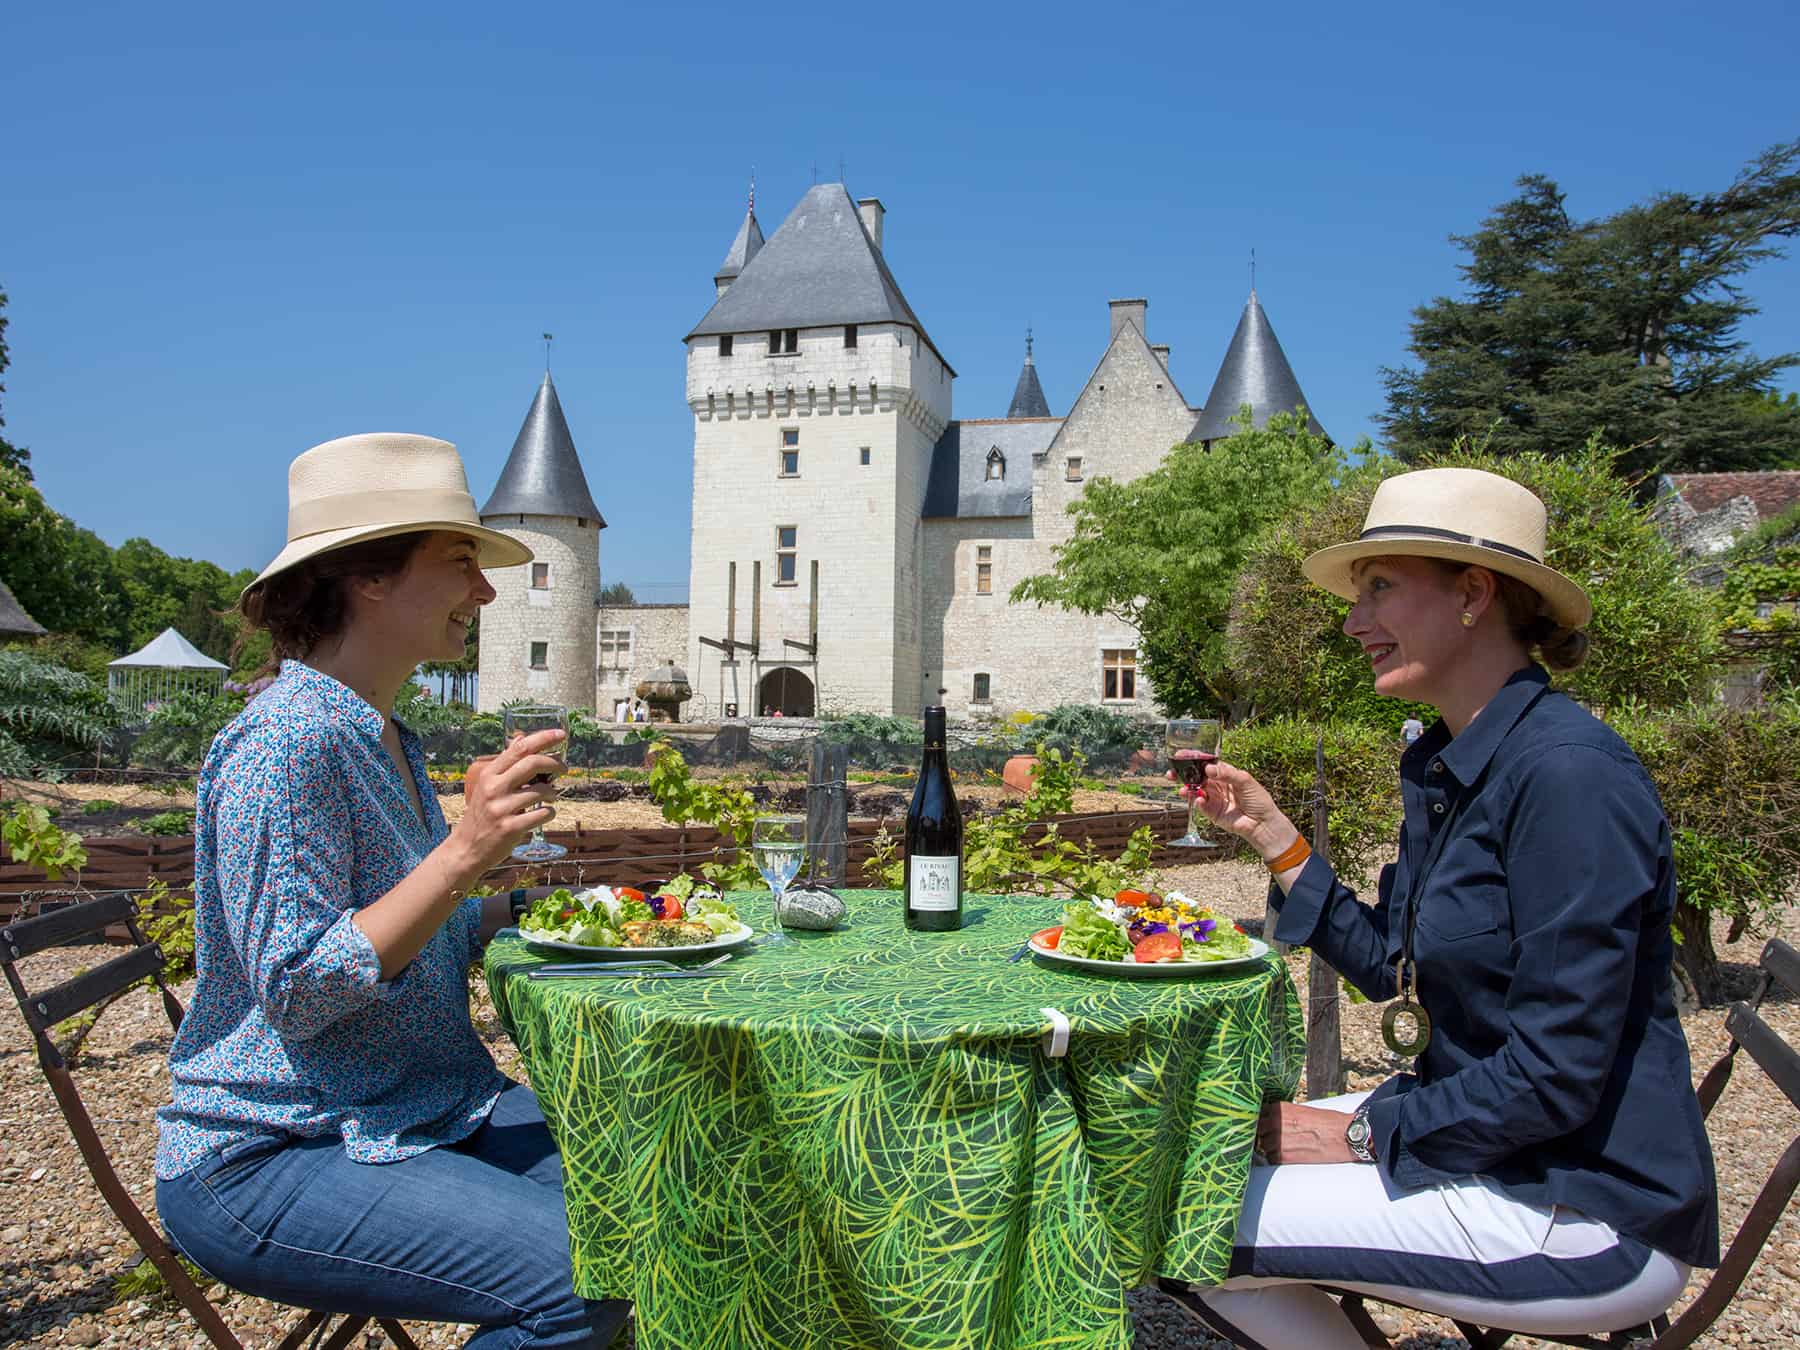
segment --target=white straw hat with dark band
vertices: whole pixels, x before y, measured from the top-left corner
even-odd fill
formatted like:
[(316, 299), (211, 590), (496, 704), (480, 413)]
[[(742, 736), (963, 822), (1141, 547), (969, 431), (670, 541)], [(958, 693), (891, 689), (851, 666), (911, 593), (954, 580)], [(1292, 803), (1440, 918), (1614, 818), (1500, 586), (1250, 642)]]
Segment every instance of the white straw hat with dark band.
[(344, 437), (318, 445), (296, 457), (289, 469), (287, 544), (251, 585), (256, 584), (305, 560), (344, 546), (404, 533), (444, 530), (467, 536), (477, 543), (479, 565), (485, 569), (520, 565), (534, 555), (521, 542), (481, 524), (455, 445), (430, 437), (397, 433), (373, 433)]
[(1540, 595), (1545, 611), (1560, 628), (1583, 628), (1592, 616), (1592, 605), (1583, 588), (1543, 562), (1546, 546), (1546, 511), (1540, 499), (1523, 486), (1497, 475), (1474, 469), (1443, 468), (1415, 471), (1386, 479), (1378, 486), (1358, 539), (1312, 553), (1301, 565), (1306, 578), (1325, 589), (1353, 601), (1358, 593), (1351, 573), (1356, 563), (1373, 557), (1402, 556), (1434, 558), (1479, 565), (1524, 582)]

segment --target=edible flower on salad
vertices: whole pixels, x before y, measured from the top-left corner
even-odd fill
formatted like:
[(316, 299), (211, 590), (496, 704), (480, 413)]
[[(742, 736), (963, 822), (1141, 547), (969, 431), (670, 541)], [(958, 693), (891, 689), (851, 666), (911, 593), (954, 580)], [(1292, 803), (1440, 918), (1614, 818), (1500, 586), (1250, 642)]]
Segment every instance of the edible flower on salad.
[(1217, 961), (1249, 956), (1251, 949), (1248, 939), (1228, 920), (1177, 891), (1163, 895), (1135, 890), (1118, 892), (1111, 900), (1097, 895), (1075, 900), (1065, 908), (1058, 950), (1069, 955), (1097, 960), (1180, 961)]

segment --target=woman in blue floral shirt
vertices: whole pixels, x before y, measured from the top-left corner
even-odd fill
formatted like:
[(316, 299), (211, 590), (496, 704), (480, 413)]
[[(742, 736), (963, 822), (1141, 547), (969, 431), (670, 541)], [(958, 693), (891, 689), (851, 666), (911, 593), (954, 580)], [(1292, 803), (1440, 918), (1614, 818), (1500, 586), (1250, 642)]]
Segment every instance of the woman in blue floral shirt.
[(481, 1324), (467, 1344), (482, 1350), (607, 1344), (626, 1311), (621, 1304), (588, 1305), (572, 1292), (559, 1159), (530, 1090), (501, 1076), (470, 1024), (466, 972), (484, 940), (511, 919), (507, 897), (468, 897), (481, 875), (555, 813), (534, 776), (560, 772), (553, 731), (522, 738), (469, 770), (464, 817), (449, 830), (431, 788), (418, 738), (391, 716), (394, 699), (421, 662), (459, 659), (476, 612), (496, 594), (481, 570), (528, 562), (529, 550), (480, 524), (455, 447), (423, 436), (363, 435), (326, 443), (298, 457), (289, 470), (289, 544), (242, 596), (245, 617), (272, 634), (281, 676), (216, 737), (199, 778), (196, 826), (196, 991), (171, 1053), (173, 1101), (159, 1113), (157, 1210), (176, 1246), (227, 1286), (295, 1305), (391, 1317)]

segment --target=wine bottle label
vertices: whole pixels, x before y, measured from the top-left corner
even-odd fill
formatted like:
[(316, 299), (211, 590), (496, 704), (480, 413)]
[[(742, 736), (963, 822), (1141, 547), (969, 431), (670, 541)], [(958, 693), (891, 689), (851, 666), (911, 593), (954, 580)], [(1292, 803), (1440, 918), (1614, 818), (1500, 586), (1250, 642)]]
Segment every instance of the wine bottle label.
[(955, 856), (933, 857), (914, 855), (910, 860), (908, 907), (916, 911), (954, 911), (958, 906), (960, 895), (960, 858)]

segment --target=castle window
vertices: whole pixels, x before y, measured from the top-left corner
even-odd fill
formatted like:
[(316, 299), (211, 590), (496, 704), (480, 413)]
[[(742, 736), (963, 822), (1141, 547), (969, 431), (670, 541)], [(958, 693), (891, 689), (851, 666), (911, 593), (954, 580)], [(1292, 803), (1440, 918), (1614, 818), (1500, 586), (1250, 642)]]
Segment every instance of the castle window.
[(546, 590), (550, 588), (549, 573), (549, 564), (542, 562), (533, 562), (531, 566), (530, 587), (535, 590)]
[(783, 428), (780, 435), (779, 475), (783, 477), (794, 477), (799, 475), (799, 432), (797, 428)]
[(990, 675), (986, 673), (974, 673), (973, 678), (972, 701), (976, 703), (990, 703)]
[(529, 646), (529, 668), (535, 670), (547, 670), (547, 642), (531, 642)]
[(997, 446), (990, 449), (986, 462), (986, 471), (985, 476), (987, 480), (1003, 480), (1005, 472), (1005, 457)]
[(718, 356), (723, 357), (730, 357), (733, 353), (733, 334), (723, 334), (718, 338)]
[(1083, 480), (1083, 462), (1081, 456), (1069, 456), (1066, 461), (1065, 479), (1072, 482)]
[(777, 526), (776, 585), (794, 585), (797, 581), (797, 527), (791, 525)]
[(844, 334), (843, 345), (845, 349), (856, 349), (858, 345), (858, 332), (857, 325), (852, 324), (844, 326)]
[(769, 330), (769, 355), (795, 354), (797, 350), (797, 329)]
[(602, 669), (610, 668), (622, 671), (631, 664), (631, 629), (617, 630), (600, 630), (598, 636), (598, 664)]
[(864, 466), (870, 465), (871, 461), (871, 447), (860, 447), (860, 464)]
[(1137, 653), (1135, 649), (1102, 649), (1102, 698), (1107, 701), (1134, 701), (1136, 697), (1136, 677)]
[(976, 550), (976, 594), (992, 594), (992, 546), (978, 546)]

